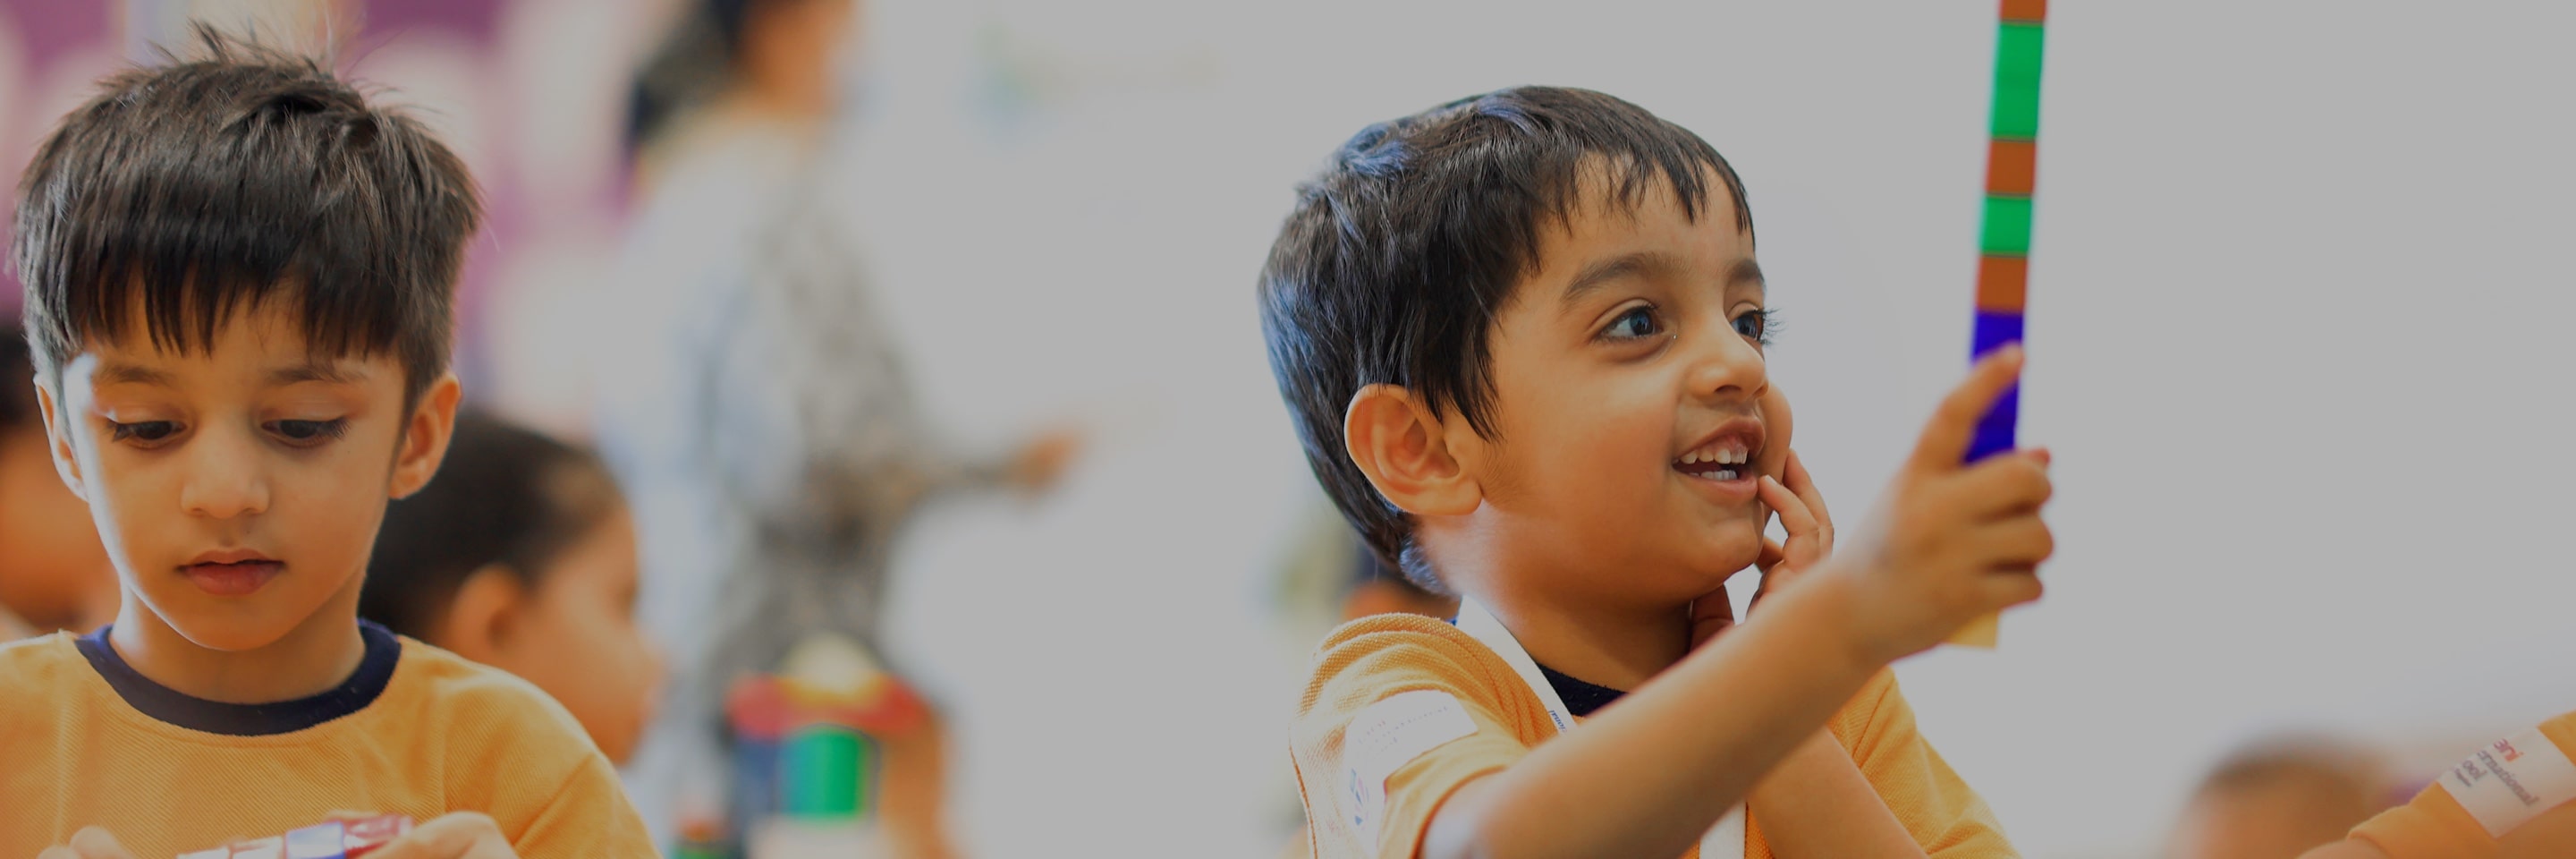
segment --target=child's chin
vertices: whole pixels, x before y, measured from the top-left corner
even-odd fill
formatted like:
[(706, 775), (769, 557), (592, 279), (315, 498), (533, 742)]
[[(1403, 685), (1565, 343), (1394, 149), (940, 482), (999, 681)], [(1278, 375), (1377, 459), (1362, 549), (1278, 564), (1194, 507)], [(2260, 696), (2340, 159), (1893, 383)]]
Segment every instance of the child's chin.
[(294, 628), (294, 624), (269, 621), (261, 618), (236, 616), (217, 616), (182, 611), (161, 613), (162, 620), (182, 637), (199, 647), (220, 652), (241, 652), (255, 650), (274, 644)]

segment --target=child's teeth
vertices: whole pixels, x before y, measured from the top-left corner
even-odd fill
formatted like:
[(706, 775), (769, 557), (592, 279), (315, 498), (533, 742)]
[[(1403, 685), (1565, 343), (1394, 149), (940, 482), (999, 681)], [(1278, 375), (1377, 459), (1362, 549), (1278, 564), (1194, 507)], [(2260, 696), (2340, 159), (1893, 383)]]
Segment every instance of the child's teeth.
[(1681, 461), (1684, 465), (1696, 464), (1698, 461), (1698, 451), (1694, 451), (1686, 452)]

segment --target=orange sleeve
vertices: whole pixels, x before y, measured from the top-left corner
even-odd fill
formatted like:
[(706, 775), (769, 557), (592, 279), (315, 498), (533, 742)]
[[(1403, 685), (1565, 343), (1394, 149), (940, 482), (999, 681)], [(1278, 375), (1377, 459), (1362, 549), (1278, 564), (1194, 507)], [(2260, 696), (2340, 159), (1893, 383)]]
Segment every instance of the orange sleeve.
[[(2576, 855), (2576, 803), (2569, 803), (2569, 797), (2554, 797), (2555, 807), (2503, 834), (2499, 841), (2459, 800), (2445, 783), (2458, 778), (2456, 768), (2419, 792), (2408, 804), (2388, 810), (2355, 828), (2350, 837), (2371, 843), (2393, 859), (2483, 859), (2487, 857), (2531, 857)], [(2568, 713), (2543, 724), (2538, 731), (2563, 754), (2576, 755), (2576, 713)]]
[(1934, 859), (2012, 859), (2019, 855), (2003, 834), (1999, 821), (1985, 802), (1946, 762), (1919, 732), (1915, 718), (1891, 671), (1881, 670), (1834, 719), (1830, 729), (1848, 751), (1866, 779), (1926, 853)]
[(1435, 811), (1460, 784), (1519, 760), (1530, 748), (1521, 730), (1536, 705), (1506, 697), (1491, 656), (1440, 620), (1406, 615), (1382, 615), (1355, 620), (1326, 637), (1291, 728), (1291, 750), (1310, 824), (1315, 857), (1414, 857)]
[(590, 758), (546, 801), (520, 820), (502, 823), (520, 859), (546, 859), (554, 857), (651, 857), (659, 855), (616, 775), (603, 756)]
[[(466, 771), (493, 774), (458, 786), (467, 788), (448, 797), (447, 809), (479, 811), (491, 817), (522, 859), (573, 859), (577, 857), (647, 857), (659, 855), (614, 770), (573, 717), (554, 700), (518, 678), (495, 671), (447, 666), (450, 671), (436, 717), (456, 724), (452, 749), (459, 755), (447, 765)], [(441, 652), (423, 655), (423, 662), (456, 659)]]

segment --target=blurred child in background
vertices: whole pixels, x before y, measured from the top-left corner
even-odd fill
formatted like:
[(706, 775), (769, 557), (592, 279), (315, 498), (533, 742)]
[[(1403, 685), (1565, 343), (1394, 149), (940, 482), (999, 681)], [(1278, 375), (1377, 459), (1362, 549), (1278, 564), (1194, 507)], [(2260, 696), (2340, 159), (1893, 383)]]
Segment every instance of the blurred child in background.
[(91, 521), (89, 507), (69, 491), (57, 473), (46, 447), (46, 437), (33, 386), (34, 372), (17, 316), (0, 316), (0, 642), (55, 630), (86, 631), (111, 619), (117, 606), (117, 588), (112, 568)]
[(622, 763), (631, 755), (647, 726), (662, 672), (659, 655), (634, 622), (638, 559), (633, 519), (604, 465), (591, 453), (489, 416), (469, 412), (459, 417), (442, 471), (422, 492), (391, 503), (376, 542), (360, 604), (361, 615), (399, 633), (522, 677), (563, 703), (611, 761)]
[[(673, 652), (673, 687), (667, 723), (655, 728), (629, 777), (630, 788), (666, 843), (684, 818), (725, 813), (734, 778), (724, 707), (728, 687), (746, 675), (779, 671), (788, 654), (811, 641), (864, 650), (878, 664), (902, 667), (884, 652), (880, 621), (895, 540), (925, 500), (962, 489), (1046, 488), (1076, 448), (1071, 434), (1042, 434), (1008, 452), (962, 451), (929, 424), (852, 245), (855, 232), (823, 156), (842, 101), (836, 71), (855, 32), (859, 4), (846, 0), (710, 0), (700, 2), (638, 79), (632, 133), (641, 199), (608, 310), (626, 315), (611, 327), (633, 339), (602, 350), (597, 438), (635, 504), (647, 560), (642, 615)], [(873, 737), (883, 745), (883, 830), (897, 855), (934, 858), (954, 852), (944, 822), (944, 723), (935, 711), (913, 731)]]
[(2343, 838), (2346, 832), (2386, 806), (2384, 784), (2373, 758), (2357, 749), (2325, 740), (2277, 740), (2259, 743), (2224, 760), (2197, 788), (2176, 828), (2166, 854), (2169, 859), (2293, 859), (2312, 847)]

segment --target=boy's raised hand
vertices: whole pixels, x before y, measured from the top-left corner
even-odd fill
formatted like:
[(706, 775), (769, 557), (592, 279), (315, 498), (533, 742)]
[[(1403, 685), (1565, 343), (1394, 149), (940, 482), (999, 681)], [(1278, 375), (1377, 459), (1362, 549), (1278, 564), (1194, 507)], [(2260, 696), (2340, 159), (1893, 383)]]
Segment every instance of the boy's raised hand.
[(1785, 544), (1766, 539), (1755, 564), (1764, 575), (1753, 601), (1754, 606), (1821, 562), (1833, 551), (1835, 530), (1829, 512), (1811, 476), (1794, 450), (1787, 455), (1781, 481), (1763, 475), (1758, 486), (1759, 497), (1774, 510), (1786, 535)]
[[(1774, 510), (1786, 534), (1786, 544), (1766, 538), (1755, 563), (1763, 578), (1753, 600), (1754, 607), (1824, 559), (1832, 550), (1834, 529), (1820, 492), (1794, 450), (1787, 455), (1782, 481), (1763, 475), (1757, 485), (1760, 498)], [(1697, 647), (1738, 622), (1723, 586), (1691, 604), (1691, 645)]]
[(2045, 449), (2019, 451), (1961, 465), (1980, 417), (2020, 374), (2023, 351), (2014, 345), (1990, 354), (1945, 398), (1921, 434), (1917, 446), (1854, 541), (1819, 568), (1856, 578), (1864, 651), (1887, 662), (1929, 648), (1975, 618), (2040, 597), (2036, 567), (2053, 552), (2053, 536), (2039, 513), (2053, 492)]

